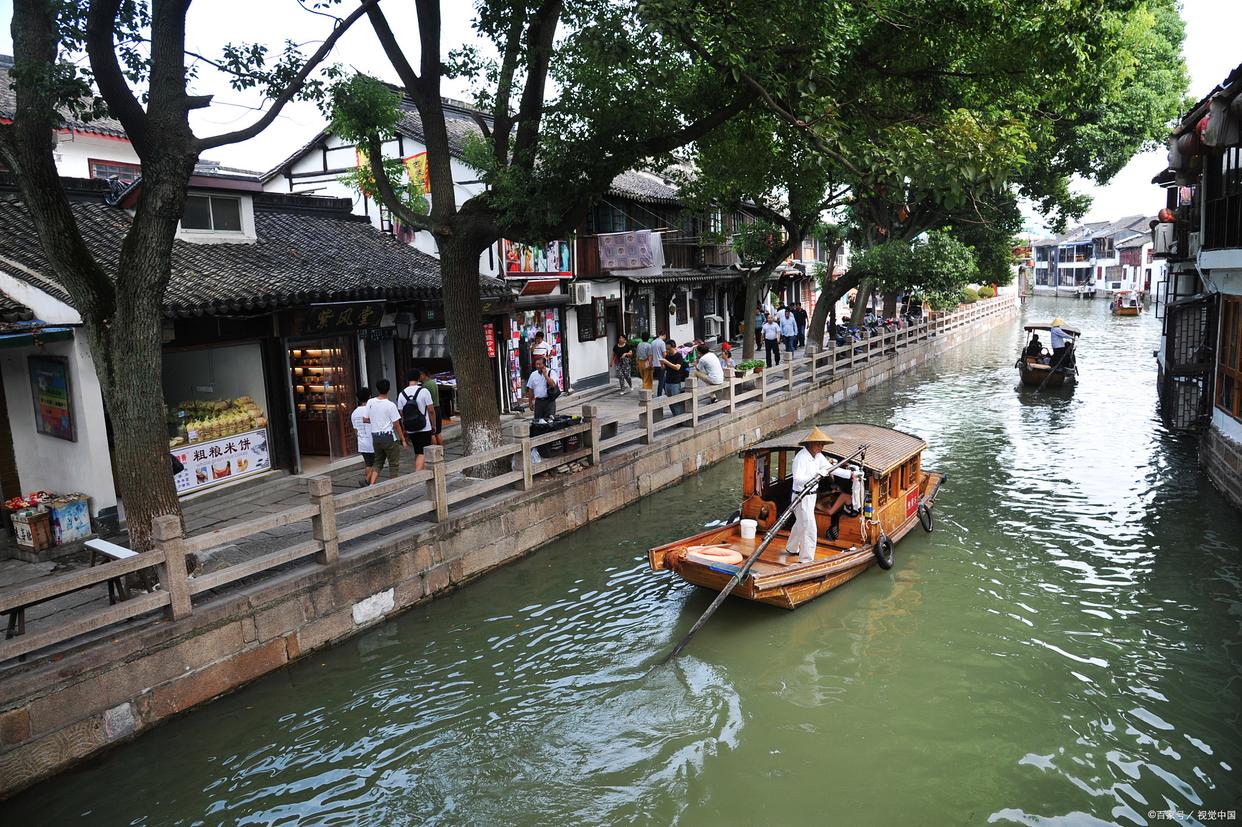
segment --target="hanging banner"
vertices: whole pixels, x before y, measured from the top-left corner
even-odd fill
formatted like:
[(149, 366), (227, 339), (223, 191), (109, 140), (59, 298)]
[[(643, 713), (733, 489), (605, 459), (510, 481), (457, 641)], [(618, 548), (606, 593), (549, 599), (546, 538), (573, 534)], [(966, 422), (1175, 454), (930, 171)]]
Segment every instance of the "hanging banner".
[(420, 152), (402, 159), (402, 163), (411, 183), (416, 185), (421, 181), (423, 194), (431, 194), (428, 169), (428, 160), (426, 152)]

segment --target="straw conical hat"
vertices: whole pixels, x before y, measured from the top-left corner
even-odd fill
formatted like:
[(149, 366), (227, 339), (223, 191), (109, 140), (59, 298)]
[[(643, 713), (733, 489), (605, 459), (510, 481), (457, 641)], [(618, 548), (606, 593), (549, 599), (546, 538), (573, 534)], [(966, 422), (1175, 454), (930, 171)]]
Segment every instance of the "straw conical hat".
[(1052, 321), (1051, 326), (1054, 327), (1060, 326), (1065, 323), (1063, 318), (1058, 316)]
[(810, 432), (801, 440), (799, 444), (817, 443), (828, 444), (834, 442), (831, 438), (817, 426), (814, 426)]

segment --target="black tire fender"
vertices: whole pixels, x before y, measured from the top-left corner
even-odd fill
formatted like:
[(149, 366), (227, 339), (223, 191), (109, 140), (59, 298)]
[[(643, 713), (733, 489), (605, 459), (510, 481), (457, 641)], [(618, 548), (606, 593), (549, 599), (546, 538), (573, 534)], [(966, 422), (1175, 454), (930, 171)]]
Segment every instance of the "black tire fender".
[(931, 506), (928, 504), (920, 504), (918, 508), (918, 519), (924, 530), (929, 533), (934, 529), (934, 519)]
[(879, 540), (874, 547), (874, 553), (881, 568), (887, 570), (891, 569), (894, 564), (894, 547), (891, 539), (885, 535), (881, 535)]

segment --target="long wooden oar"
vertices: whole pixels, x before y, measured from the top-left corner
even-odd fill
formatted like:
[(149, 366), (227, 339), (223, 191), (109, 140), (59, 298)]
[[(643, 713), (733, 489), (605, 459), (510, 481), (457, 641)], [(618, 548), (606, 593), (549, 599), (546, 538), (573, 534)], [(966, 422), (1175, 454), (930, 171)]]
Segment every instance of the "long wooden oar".
[(1041, 383), (1037, 390), (1037, 393), (1042, 391), (1052, 376), (1061, 366), (1069, 356), (1073, 349), (1072, 343), (1070, 346), (1064, 349), (1064, 353), (1057, 363)]
[(807, 495), (817, 491), (820, 481), (857, 456), (865, 456), (868, 445), (863, 443), (858, 449), (806, 484), (794, 498), (789, 506), (767, 533), (758, 547), (743, 564), (679, 643), (655, 665), (663, 665), (683, 650), (693, 637), (703, 626), (731, 592), (748, 573), (753, 565), (782, 528), (794, 514), (796, 505)]

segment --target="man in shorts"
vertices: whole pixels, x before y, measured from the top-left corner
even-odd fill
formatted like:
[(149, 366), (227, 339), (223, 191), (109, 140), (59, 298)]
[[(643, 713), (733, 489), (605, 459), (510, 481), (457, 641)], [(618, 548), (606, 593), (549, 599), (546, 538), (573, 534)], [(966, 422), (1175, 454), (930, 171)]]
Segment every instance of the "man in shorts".
[[(398, 407), (402, 414), (405, 432), (415, 452), (415, 472), (422, 470), (425, 466), (425, 448), (432, 443), (437, 419), (435, 406), (431, 394), (422, 383), (429, 375), (425, 368), (415, 367), (408, 372), (408, 386), (398, 395)], [(422, 417), (421, 427), (407, 416), (407, 408), (412, 405)]]
[(351, 415), (351, 423), (356, 433), (358, 450), (364, 461), (364, 479), (362, 485), (370, 485), (374, 483), (373, 475), (374, 453), (367, 410), (367, 405), (371, 397), (370, 388), (359, 388), (356, 395), (357, 405)]

